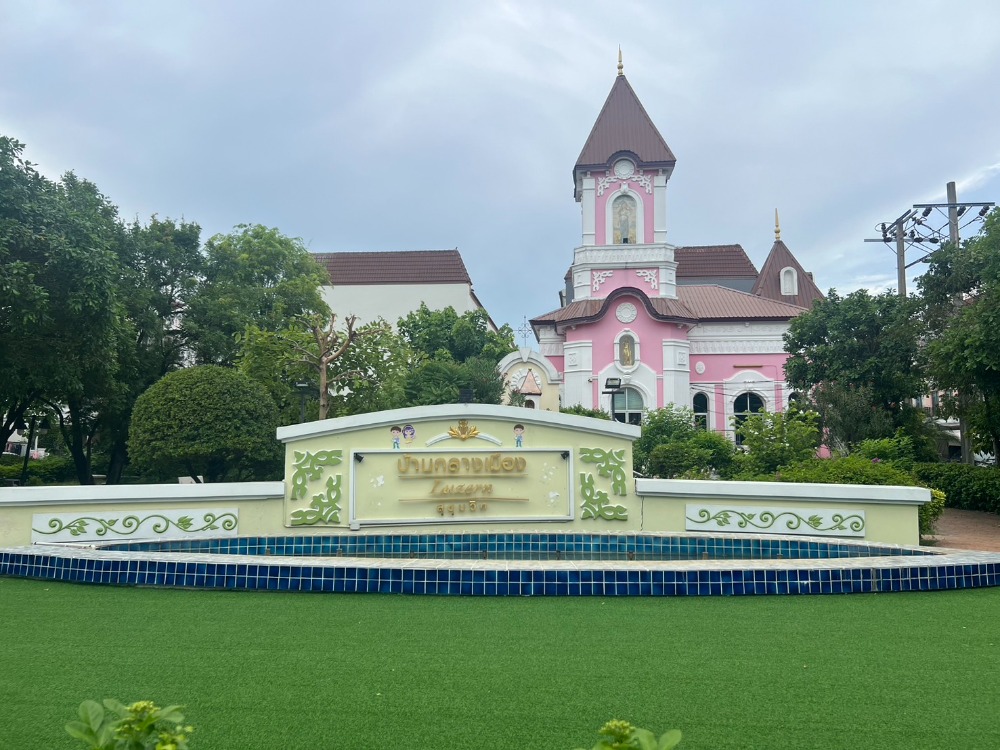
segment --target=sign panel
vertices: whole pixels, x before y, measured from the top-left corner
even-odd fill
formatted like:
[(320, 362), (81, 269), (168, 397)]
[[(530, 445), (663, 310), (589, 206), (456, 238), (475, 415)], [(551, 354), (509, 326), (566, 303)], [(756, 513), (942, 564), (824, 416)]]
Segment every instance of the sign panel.
[(354, 451), (350, 463), (352, 472), (350, 521), (352, 525), (395, 523), (484, 523), (502, 520), (569, 520), (573, 517), (572, 476), (572, 456), (569, 450), (518, 449), (514, 450), (423, 450), (412, 452), (393, 450)]

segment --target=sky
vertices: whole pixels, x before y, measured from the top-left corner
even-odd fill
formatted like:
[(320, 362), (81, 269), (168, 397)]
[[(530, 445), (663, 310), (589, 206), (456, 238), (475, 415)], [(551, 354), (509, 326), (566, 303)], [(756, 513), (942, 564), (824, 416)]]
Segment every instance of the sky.
[(53, 179), (71, 170), (92, 181), (118, 206), (123, 219), (180, 218), (201, 224), (204, 239), (243, 223), (261, 223), (303, 240), (312, 252), (460, 249), (478, 296), (497, 323), (521, 323), (558, 307), (558, 291), (581, 238), (580, 206), (573, 199), (572, 169), (615, 79), (619, 45), (629, 81), (678, 160), (668, 190), (668, 241), (676, 246), (740, 243), (759, 269), (774, 239), (774, 211), (779, 210), (782, 239), (823, 289), (879, 291), (896, 286), (896, 255), (884, 244), (863, 242), (915, 203), (944, 202), (946, 182), (956, 181), (959, 201), (982, 202), (1000, 199), (999, 3), (989, 0), (840, 0), (826, 3), (791, 0), (492, 2), (485, 0), (319, 1), (211, 0), (0, 0), (0, 133), (26, 143), (26, 157)]

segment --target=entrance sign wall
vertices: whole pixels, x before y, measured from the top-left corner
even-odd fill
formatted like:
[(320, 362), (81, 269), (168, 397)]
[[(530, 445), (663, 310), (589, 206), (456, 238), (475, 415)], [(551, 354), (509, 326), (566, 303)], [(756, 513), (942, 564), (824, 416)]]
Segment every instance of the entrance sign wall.
[(286, 520), (289, 527), (346, 527), (357, 529), (365, 526), (464, 525), (493, 528), (538, 522), (555, 522), (584, 527), (613, 522), (620, 526), (628, 526), (630, 512), (637, 521), (638, 507), (631, 478), (631, 442), (639, 436), (639, 427), (608, 421), (506, 406), (456, 404), (389, 411), (280, 428), (277, 437), (286, 444)]

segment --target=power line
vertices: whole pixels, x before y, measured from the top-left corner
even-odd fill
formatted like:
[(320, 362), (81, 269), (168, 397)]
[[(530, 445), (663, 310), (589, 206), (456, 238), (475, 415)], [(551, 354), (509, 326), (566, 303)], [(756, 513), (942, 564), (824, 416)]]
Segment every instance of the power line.
[[(959, 245), (961, 230), (977, 222), (982, 222), (995, 202), (958, 202), (955, 183), (950, 181), (947, 185), (947, 203), (915, 204), (894, 221), (877, 224), (875, 228), (880, 234), (879, 238), (863, 240), (867, 242), (879, 242), (889, 245), (895, 244), (894, 252), (897, 256), (897, 282), (899, 295), (906, 297), (906, 269), (925, 261), (942, 244), (949, 241), (955, 245)], [(912, 248), (916, 248), (921, 256), (907, 264), (906, 251)]]

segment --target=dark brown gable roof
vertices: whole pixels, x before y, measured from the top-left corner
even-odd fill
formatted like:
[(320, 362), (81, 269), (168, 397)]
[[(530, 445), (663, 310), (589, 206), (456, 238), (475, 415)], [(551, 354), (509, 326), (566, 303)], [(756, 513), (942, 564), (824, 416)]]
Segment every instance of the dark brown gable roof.
[(702, 322), (751, 319), (762, 320), (789, 320), (804, 312), (804, 308), (715, 285), (686, 285), (677, 287), (678, 298)]
[[(782, 240), (778, 239), (774, 243), (751, 292), (762, 297), (793, 304), (806, 308), (811, 308), (814, 301), (825, 298), (811, 277), (801, 266)], [(782, 295), (781, 290), (781, 270), (788, 267), (794, 268), (797, 276), (797, 295)]]
[(650, 298), (640, 290), (626, 287), (613, 291), (607, 298), (578, 300), (551, 312), (534, 318), (530, 321), (532, 325), (545, 324), (572, 324), (593, 322), (602, 318), (620, 297), (638, 297), (652, 318), (660, 320), (673, 320), (695, 322), (697, 316), (680, 300), (658, 297)]
[(658, 164), (673, 166), (676, 162), (675, 157), (650, 118), (624, 75), (618, 75), (576, 163), (576, 169), (590, 167), (605, 166), (614, 154), (627, 150), (635, 154), (644, 165)]
[(332, 285), (430, 284), (472, 284), (471, 280), (458, 249), (448, 250), (382, 252), (353, 252), (317, 253), (313, 256), (327, 270)]
[(744, 250), (738, 243), (733, 245), (675, 247), (674, 257), (677, 264), (677, 278), (727, 278), (744, 277), (757, 278), (758, 272)]

